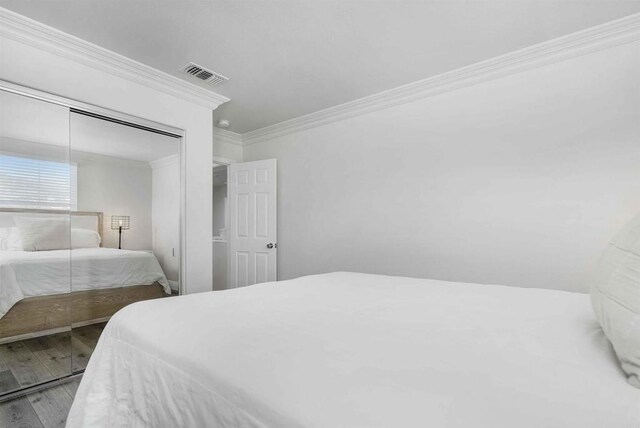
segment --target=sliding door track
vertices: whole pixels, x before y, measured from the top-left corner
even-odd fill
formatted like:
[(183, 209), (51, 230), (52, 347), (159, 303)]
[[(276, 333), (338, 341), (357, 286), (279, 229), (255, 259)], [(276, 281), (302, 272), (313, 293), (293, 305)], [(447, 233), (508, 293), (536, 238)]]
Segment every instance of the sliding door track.
[(33, 393), (41, 391), (45, 389), (65, 384), (74, 380), (79, 379), (83, 376), (84, 370), (60, 378), (45, 382), (35, 385), (26, 387), (7, 393), (0, 395), (0, 403), (12, 400)]

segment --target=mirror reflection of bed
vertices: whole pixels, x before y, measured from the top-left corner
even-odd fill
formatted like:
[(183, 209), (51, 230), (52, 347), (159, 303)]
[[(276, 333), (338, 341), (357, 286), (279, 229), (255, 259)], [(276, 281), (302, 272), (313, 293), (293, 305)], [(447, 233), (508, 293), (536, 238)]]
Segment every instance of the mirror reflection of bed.
[[(168, 297), (179, 294), (180, 190), (180, 139), (73, 111), (68, 108), (17, 95), (0, 92), (2, 108), (0, 122), (0, 179), (2, 183), (0, 194), (0, 394), (48, 381), (84, 370), (103, 328), (112, 315), (127, 305), (144, 300)], [(42, 119), (35, 124), (28, 119), (37, 113)]]

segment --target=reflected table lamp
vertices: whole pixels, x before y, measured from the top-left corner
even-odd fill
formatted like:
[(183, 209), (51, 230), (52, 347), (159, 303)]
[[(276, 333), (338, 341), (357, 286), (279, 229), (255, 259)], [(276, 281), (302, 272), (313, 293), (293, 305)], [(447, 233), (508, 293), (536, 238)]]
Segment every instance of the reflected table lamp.
[(119, 230), (119, 236), (118, 249), (121, 249), (122, 231), (130, 229), (130, 216), (113, 215), (111, 218), (111, 230)]

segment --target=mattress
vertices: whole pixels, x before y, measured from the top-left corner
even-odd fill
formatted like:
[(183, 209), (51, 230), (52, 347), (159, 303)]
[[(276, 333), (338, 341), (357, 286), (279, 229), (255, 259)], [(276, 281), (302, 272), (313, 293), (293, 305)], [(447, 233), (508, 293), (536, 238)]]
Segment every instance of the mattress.
[(80, 291), (135, 285), (148, 285), (157, 282), (161, 284), (166, 292), (170, 294), (169, 284), (155, 256), (151, 253), (140, 251), (121, 250), (109, 248), (84, 248), (80, 249), (29, 252), (21, 251), (0, 251), (0, 318), (16, 303), (26, 297), (41, 296)]
[(591, 312), (588, 295), (567, 292), (348, 273), (333, 273), (236, 289), (135, 303), (118, 312), (107, 325), (87, 367), (70, 412), (66, 427), (205, 427), (520, 427), (640, 427), (640, 390), (627, 384), (610, 347)]

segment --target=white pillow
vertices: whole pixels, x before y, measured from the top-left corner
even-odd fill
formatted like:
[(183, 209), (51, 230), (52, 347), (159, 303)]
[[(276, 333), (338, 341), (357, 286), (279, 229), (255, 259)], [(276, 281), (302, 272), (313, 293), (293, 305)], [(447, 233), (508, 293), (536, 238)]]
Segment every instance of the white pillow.
[(7, 245), (7, 241), (12, 228), (0, 228), (0, 250), (6, 250)]
[(101, 242), (101, 238), (99, 234), (95, 231), (87, 229), (73, 228), (71, 230), (71, 247), (75, 249), (76, 248), (98, 248)]
[(638, 215), (622, 229), (622, 230), (609, 244), (602, 257), (596, 279), (591, 288), (591, 299), (594, 312), (607, 337), (613, 346), (623, 370), (627, 374), (629, 383), (640, 388), (640, 215)]
[(48, 218), (26, 217), (13, 217), (17, 227), (22, 245), (23, 251), (42, 251), (64, 249), (70, 249), (69, 218)]
[(16, 227), (10, 227), (6, 228), (0, 228), (0, 251), (22, 251), (22, 245), (18, 231)]

